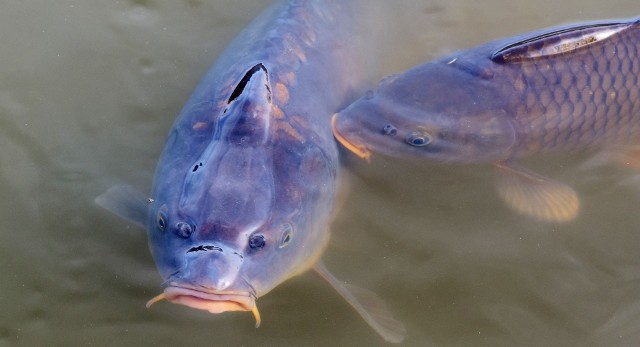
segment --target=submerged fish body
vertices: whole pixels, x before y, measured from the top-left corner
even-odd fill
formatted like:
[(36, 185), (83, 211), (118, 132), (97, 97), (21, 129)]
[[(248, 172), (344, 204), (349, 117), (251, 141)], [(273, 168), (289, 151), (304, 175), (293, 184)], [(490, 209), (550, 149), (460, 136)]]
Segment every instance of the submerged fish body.
[(541, 219), (559, 221), (572, 219), (578, 213), (579, 201), (575, 192), (570, 187), (513, 165), (514, 159), (534, 154), (561, 151), (606, 149), (619, 150), (638, 143), (640, 129), (640, 20), (626, 20), (588, 23), (549, 29), (492, 42), (415, 67), (403, 73), (385, 78), (375, 91), (360, 99), (335, 116), (332, 122), (336, 138), (360, 157), (368, 157), (371, 151), (393, 156), (430, 159), (454, 163), (495, 162), (502, 175), (498, 188), (507, 203), (521, 212)]
[[(347, 89), (318, 91), (311, 82), (328, 86), (338, 76), (333, 73), (336, 56), (347, 47), (345, 42), (339, 47), (328, 34), (335, 29), (331, 26), (346, 27), (337, 17), (345, 10), (339, 2), (293, 1), (271, 9), (253, 22), (227, 49), (194, 92), (175, 123), (157, 167), (152, 194), (153, 202), (148, 223), (150, 246), (160, 272), (171, 288), (194, 289), (188, 295), (198, 298), (198, 291), (246, 296), (250, 304), (244, 309), (251, 310), (255, 299), (265, 294), (281, 282), (313, 265), (325, 247), (328, 235), (328, 224), (334, 197), (338, 162), (336, 149), (328, 125), (328, 117), (340, 104)], [(193, 307), (199, 308), (197, 299)]]
[[(284, 281), (313, 267), (387, 340), (398, 343), (404, 336), (404, 327), (392, 318), (382, 303), (371, 293), (365, 292), (370, 303), (378, 303), (372, 314), (345, 285), (330, 274), (319, 259), (327, 243), (338, 177), (338, 151), (330, 126), (330, 115), (354, 99), (363, 80), (354, 20), (355, 1), (331, 0), (294, 0), (270, 8), (245, 29), (229, 46), (206, 75), (182, 110), (172, 128), (157, 167), (148, 211), (140, 212), (130, 202), (116, 209), (109, 200), (120, 200), (118, 188), (97, 199), (99, 203), (132, 220), (144, 216), (151, 251), (165, 284), (164, 292), (149, 302), (148, 306), (162, 299), (215, 313), (230, 311), (253, 311), (258, 326), (260, 321), (256, 300)], [(145, 200), (138, 196), (134, 201)]]

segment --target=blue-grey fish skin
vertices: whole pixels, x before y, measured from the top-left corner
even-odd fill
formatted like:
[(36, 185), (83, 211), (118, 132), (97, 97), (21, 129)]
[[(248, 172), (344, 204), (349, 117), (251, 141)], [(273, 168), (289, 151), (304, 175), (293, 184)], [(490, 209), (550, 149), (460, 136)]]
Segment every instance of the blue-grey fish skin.
[(169, 287), (200, 291), (207, 294), (238, 295), (249, 298), (239, 309), (250, 310), (254, 300), (288, 278), (305, 270), (314, 264), (325, 247), (336, 188), (338, 169), (338, 152), (329, 124), (331, 115), (355, 96), (354, 81), (363, 80), (344, 62), (357, 53), (351, 40), (354, 11), (352, 1), (326, 1), (296, 0), (274, 6), (261, 15), (232, 42), (197, 87), (174, 123), (156, 170), (148, 222), (149, 244), (159, 270)]
[(614, 148), (637, 144), (640, 131), (640, 22), (636, 19), (578, 24), (530, 33), (495, 41), (430, 62), (384, 79), (375, 91), (355, 102), (334, 118), (334, 131), (338, 139), (360, 156), (368, 156), (370, 152), (378, 152), (392, 156), (431, 159), (449, 162), (500, 162), (537, 153)]

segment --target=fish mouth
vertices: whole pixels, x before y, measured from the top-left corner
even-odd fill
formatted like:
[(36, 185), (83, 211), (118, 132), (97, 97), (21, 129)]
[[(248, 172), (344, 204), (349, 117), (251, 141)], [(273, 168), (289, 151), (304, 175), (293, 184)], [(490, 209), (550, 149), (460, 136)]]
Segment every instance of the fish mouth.
[(366, 147), (362, 145), (356, 144), (348, 140), (338, 131), (336, 123), (338, 114), (337, 113), (332, 116), (331, 121), (331, 125), (334, 136), (343, 146), (353, 153), (359, 157), (364, 159), (368, 161), (370, 157), (371, 153)]
[(165, 288), (163, 292), (147, 302), (146, 307), (148, 308), (154, 304), (165, 299), (170, 302), (187, 306), (193, 308), (207, 311), (213, 314), (217, 314), (230, 311), (252, 311), (256, 321), (255, 327), (259, 327), (261, 320), (260, 315), (255, 302), (255, 295), (249, 292), (208, 292), (180, 285), (171, 284)]

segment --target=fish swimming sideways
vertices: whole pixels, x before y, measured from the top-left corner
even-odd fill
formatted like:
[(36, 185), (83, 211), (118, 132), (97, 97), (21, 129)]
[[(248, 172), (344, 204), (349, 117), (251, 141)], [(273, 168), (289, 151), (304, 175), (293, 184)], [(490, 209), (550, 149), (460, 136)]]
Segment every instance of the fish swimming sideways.
[(335, 137), (347, 148), (366, 159), (373, 151), (394, 157), (426, 159), (452, 163), (494, 163), (499, 174), (497, 184), (500, 195), (507, 204), (524, 214), (546, 221), (569, 221), (578, 214), (580, 204), (576, 191), (567, 185), (520, 167), (515, 161), (519, 158), (541, 153), (603, 150), (620, 153), (627, 152), (640, 141), (640, 19), (585, 23), (549, 29), (495, 41), (417, 66), (405, 72), (387, 77), (381, 81), (378, 87), (334, 116), (332, 122)]
[(369, 291), (347, 285), (333, 276), (325, 267), (320, 258), (327, 244), (339, 176), (338, 148), (332, 134), (330, 116), (351, 101), (362, 91), (364, 80), (354, 16), (357, 7), (355, 1), (333, 0), (293, 0), (272, 7), (253, 21), (227, 48), (197, 87), (174, 123), (156, 169), (151, 197), (124, 186), (113, 187), (95, 200), (98, 204), (147, 229), (150, 248), (158, 269), (164, 280), (164, 292), (148, 302), (148, 306), (164, 300), (215, 313), (230, 311), (253, 311), (257, 327), (262, 321), (255, 301), (287, 279), (313, 268), (387, 341), (400, 342), (405, 336), (404, 326), (394, 319), (382, 301)]

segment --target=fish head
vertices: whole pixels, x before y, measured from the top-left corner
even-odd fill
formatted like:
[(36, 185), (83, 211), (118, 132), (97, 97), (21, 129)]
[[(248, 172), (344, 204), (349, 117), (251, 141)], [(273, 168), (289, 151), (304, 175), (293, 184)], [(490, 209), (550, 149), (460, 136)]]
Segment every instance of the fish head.
[(427, 159), (448, 162), (476, 162), (495, 161), (506, 156), (515, 141), (515, 132), (511, 121), (504, 110), (503, 104), (489, 81), (449, 67), (431, 63), (385, 79), (380, 84), (377, 90), (372, 91), (332, 117), (332, 125), (335, 137), (346, 147), (359, 156), (366, 158), (373, 152), (396, 157)]
[(296, 229), (304, 224), (299, 211), (294, 210), (286, 216), (274, 215), (260, 223), (239, 223), (237, 217), (242, 212), (233, 210), (233, 205), (228, 209), (216, 208), (205, 202), (204, 208), (210, 207), (214, 214), (207, 218), (189, 218), (183, 213), (170, 213), (167, 205), (162, 205), (156, 216), (155, 236), (149, 241), (156, 264), (165, 281), (163, 294), (158, 298), (215, 314), (230, 311), (252, 311), (256, 317), (256, 323), (260, 322), (256, 304), (256, 300), (282, 282), (313, 264), (327, 241), (313, 236), (319, 232), (307, 234)]
[(255, 300), (285, 280), (313, 265), (326, 244), (326, 223), (332, 204), (335, 173), (322, 151), (310, 141), (303, 144), (293, 141), (275, 141), (271, 129), (274, 118), (267, 69), (259, 63), (248, 72), (228, 99), (227, 105), (218, 117), (207, 144), (196, 155), (192, 154), (187, 131), (174, 130), (158, 165), (152, 196), (153, 200), (148, 221), (149, 244), (157, 266), (165, 281), (165, 292), (149, 303), (162, 299), (215, 313), (238, 310), (253, 311), (259, 323)]

